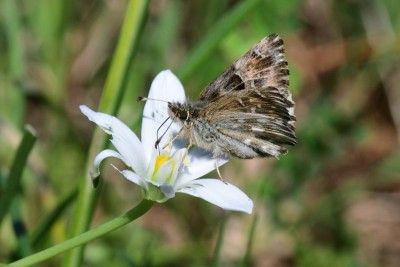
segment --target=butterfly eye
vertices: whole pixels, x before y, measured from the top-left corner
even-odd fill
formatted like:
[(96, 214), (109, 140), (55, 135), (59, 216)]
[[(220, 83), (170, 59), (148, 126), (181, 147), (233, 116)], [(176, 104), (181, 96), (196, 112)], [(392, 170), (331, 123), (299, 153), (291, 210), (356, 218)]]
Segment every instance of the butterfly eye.
[(185, 110), (179, 110), (178, 116), (180, 120), (186, 120), (188, 119), (188, 115), (189, 115), (187, 111)]

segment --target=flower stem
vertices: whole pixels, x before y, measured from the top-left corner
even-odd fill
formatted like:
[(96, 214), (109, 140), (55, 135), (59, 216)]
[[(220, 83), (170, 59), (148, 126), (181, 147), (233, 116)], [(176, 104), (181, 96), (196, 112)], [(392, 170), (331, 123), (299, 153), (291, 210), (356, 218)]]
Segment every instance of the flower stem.
[(152, 207), (154, 203), (153, 201), (144, 200), (135, 207), (124, 214), (112, 220), (82, 234), (78, 236), (72, 238), (59, 244), (44, 250), (37, 253), (14, 262), (8, 266), (19, 267), (30, 266), (38, 263), (48, 259), (66, 251), (86, 243), (110, 232), (117, 229), (138, 218), (148, 211)]

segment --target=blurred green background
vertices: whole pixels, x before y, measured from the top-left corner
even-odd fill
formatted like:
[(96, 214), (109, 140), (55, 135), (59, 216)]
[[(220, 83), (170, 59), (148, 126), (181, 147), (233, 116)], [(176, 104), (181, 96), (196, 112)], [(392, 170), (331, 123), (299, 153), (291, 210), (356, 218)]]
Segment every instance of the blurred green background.
[[(396, 0), (350, 0), (336, 1), (314, 0), (283, 1), (273, 0), (214, 1), (152, 0), (146, 6), (143, 24), (134, 50), (127, 60), (129, 65), (122, 84), (124, 91), (118, 117), (139, 133), (143, 103), (136, 102), (137, 96), (146, 95), (152, 79), (163, 69), (170, 69), (180, 77), (189, 97), (194, 99), (207, 84), (264, 36), (277, 32), (283, 38), (290, 69), (291, 90), (296, 101), (297, 133), (299, 144), (279, 159), (233, 160), (222, 168), (223, 178), (243, 189), (255, 202), (254, 215), (225, 212), (217, 207), (186, 195), (179, 195), (165, 204), (156, 206), (140, 219), (86, 245), (82, 266), (221, 266), (303, 267), (324, 266), (400, 266), (400, 44), (400, 2)], [(30, 124), (37, 132), (38, 138), (24, 171), (18, 193), (0, 228), (0, 262), (6, 263), (51, 246), (68, 238), (77, 197), (77, 185), (84, 179), (89, 179), (85, 169), (94, 126), (80, 113), (78, 106), (83, 103), (97, 110), (117, 44), (128, 1), (118, 0), (100, 1), (0, 0), (0, 194), (4, 194), (6, 182), (25, 124)], [(91, 227), (98, 225), (119, 215), (138, 204), (141, 197), (139, 189), (108, 167), (109, 160), (103, 174), (104, 182), (97, 199)], [(24, 250), (10, 218), (18, 219), (28, 242), (28, 252)], [(38, 266), (59, 266), (65, 256), (61, 255)]]

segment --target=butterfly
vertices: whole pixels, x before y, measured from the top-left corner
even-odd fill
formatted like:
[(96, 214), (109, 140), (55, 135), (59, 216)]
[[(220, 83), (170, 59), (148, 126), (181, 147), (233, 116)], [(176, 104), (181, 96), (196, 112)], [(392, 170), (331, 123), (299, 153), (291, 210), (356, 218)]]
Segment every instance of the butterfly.
[(294, 123), (296, 119), (294, 113), (295, 104), (288, 89), (289, 83), (289, 69), (284, 54), (283, 40), (275, 33), (266, 37), (256, 44), (224, 72), (208, 85), (201, 93), (197, 101), (175, 102), (168, 103), (169, 115), (172, 120), (181, 126), (180, 137), (188, 139), (190, 143), (212, 152), (215, 157), (222, 156), (232, 156), (244, 159), (249, 159), (259, 157), (277, 157), (288, 152), (284, 145), (295, 145), (297, 141)]
[(282, 39), (275, 33), (262, 39), (205, 88), (196, 101), (187, 100), (176, 102), (168, 102), (168, 112), (170, 119), (180, 127), (180, 131), (176, 137), (188, 139), (189, 143), (211, 152), (215, 158), (231, 156), (243, 159), (249, 159), (259, 157), (277, 157), (288, 152), (285, 145), (295, 145), (297, 141), (294, 124), (296, 120), (294, 113), (295, 104), (288, 89), (289, 83), (289, 73), (288, 64), (285, 59)]

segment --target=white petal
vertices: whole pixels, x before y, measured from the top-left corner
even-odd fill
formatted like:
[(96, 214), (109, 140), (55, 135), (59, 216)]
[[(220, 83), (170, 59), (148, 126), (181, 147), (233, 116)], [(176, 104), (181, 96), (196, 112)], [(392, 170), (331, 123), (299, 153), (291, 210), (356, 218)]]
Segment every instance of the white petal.
[(126, 178), (130, 181), (146, 189), (147, 187), (147, 182), (142, 178), (133, 172), (129, 170), (126, 170), (120, 171), (116, 166), (112, 165), (111, 166), (118, 171)]
[(176, 186), (178, 181), (177, 180), (179, 173), (180, 169), (181, 171), (181, 165), (182, 167), (184, 163), (185, 165), (185, 158), (187, 154), (187, 149), (185, 148), (181, 149), (180, 149), (174, 152), (172, 156), (172, 160), (176, 163), (175, 164), (172, 174), (171, 175), (170, 185), (171, 183), (175, 188)]
[[(135, 171), (138, 175), (142, 176), (146, 174), (145, 173), (147, 167), (148, 161), (145, 155), (143, 146), (137, 136), (123, 123), (115, 117), (107, 114), (93, 111), (85, 106), (81, 105), (80, 108), (83, 114), (85, 114), (90, 120), (94, 122), (102, 128), (106, 133), (111, 134), (113, 138), (112, 142), (122, 157), (124, 162)], [(147, 150), (151, 148), (146, 147)]]
[(88, 117), (89, 120), (96, 123), (99, 126), (103, 128), (103, 130), (110, 134), (112, 133), (110, 129), (111, 125), (112, 116), (104, 113), (96, 112), (84, 105), (80, 105), (80, 109), (83, 114)]
[(147, 170), (146, 177), (149, 179), (151, 179), (151, 177), (155, 169), (155, 164), (157, 159), (158, 151), (154, 148), (153, 147), (152, 151), (149, 165)]
[(230, 160), (227, 158), (213, 158), (212, 153), (197, 147), (195, 147), (191, 149), (190, 148), (188, 156), (190, 164), (181, 175), (178, 182), (180, 184), (184, 184), (190, 181), (198, 178), (203, 176), (208, 173), (216, 169), (216, 165), (221, 166)]
[[(148, 97), (154, 99), (163, 100), (163, 101), (148, 100), (145, 105), (143, 114), (141, 138), (145, 148), (154, 146), (157, 138), (157, 130), (165, 120), (169, 117), (168, 112), (168, 104), (162, 101), (172, 102), (184, 102), (186, 101), (184, 89), (177, 77), (169, 70), (166, 70), (159, 73), (153, 81), (150, 90)], [(170, 141), (170, 137), (178, 132), (179, 128), (176, 124), (172, 124), (170, 129), (165, 135), (160, 144), (161, 148)], [(165, 132), (171, 121), (167, 121), (159, 131), (159, 136)], [(151, 151), (146, 150), (147, 156), (150, 158)]]
[(160, 187), (161, 192), (164, 194), (167, 199), (173, 198), (175, 196), (175, 192), (173, 187), (169, 184), (163, 183), (165, 184), (161, 184)]
[(102, 161), (106, 158), (109, 157), (113, 157), (123, 160), (122, 156), (117, 152), (113, 150), (109, 149), (107, 149), (102, 151), (95, 157), (94, 162), (94, 167), (98, 173), (99, 171), (99, 166)]
[(253, 202), (246, 194), (236, 187), (234, 185), (225, 183), (220, 180), (216, 179), (199, 179), (192, 182), (183, 188), (182, 188), (177, 191), (201, 198), (209, 202), (222, 208), (227, 210), (240, 211), (245, 212), (251, 214), (253, 207)]

